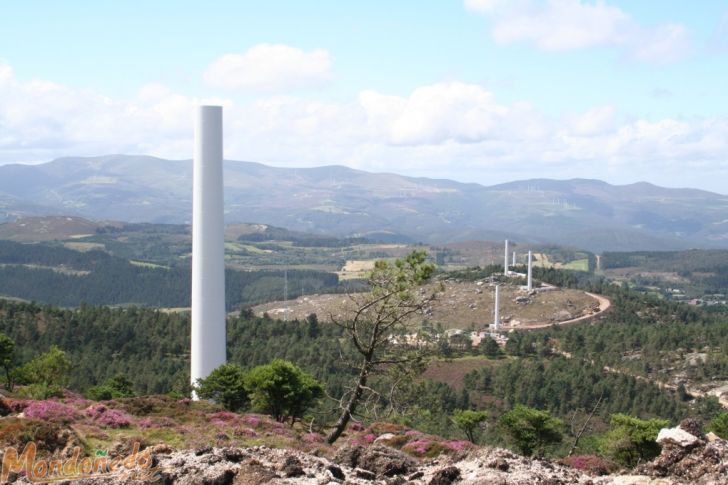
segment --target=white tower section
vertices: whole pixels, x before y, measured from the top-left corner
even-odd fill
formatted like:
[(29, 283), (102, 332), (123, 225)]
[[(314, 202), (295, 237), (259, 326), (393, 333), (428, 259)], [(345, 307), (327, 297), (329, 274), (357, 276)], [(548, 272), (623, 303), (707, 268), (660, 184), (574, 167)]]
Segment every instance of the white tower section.
[(225, 300), (223, 180), (222, 161), (223, 153), (222, 106), (199, 106), (196, 113), (193, 170), (192, 287), (191, 298), (191, 381), (194, 385), (198, 379), (207, 377), (214, 369), (226, 362), (226, 323)]
[(514, 268), (516, 264), (516, 251), (513, 251), (512, 254), (512, 262), (511, 264)]
[(499, 313), (500, 301), (500, 296), (499, 285), (495, 285), (495, 292), (494, 315), (494, 322), (493, 326), (495, 330), (500, 330), (500, 317)]
[(509, 242), (506, 238), (505, 243), (505, 247), (504, 268), (504, 275), (508, 276), (509, 272)]
[(527, 290), (530, 291), (532, 290), (532, 251), (529, 250), (528, 254), (527, 273)]

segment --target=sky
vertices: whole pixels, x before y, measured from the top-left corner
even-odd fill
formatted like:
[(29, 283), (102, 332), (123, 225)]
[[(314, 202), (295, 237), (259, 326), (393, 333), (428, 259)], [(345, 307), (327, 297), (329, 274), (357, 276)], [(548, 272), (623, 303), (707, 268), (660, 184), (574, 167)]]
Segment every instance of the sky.
[(143, 154), (175, 159), (191, 159), (193, 108), (200, 103), (224, 105), (226, 158), (291, 168), (337, 164), (364, 170), (491, 184), (530, 178), (595, 178), (618, 184), (646, 181), (670, 187), (693, 187), (728, 194), (728, 3), (721, 1), (452, 0), (282, 1), (54, 1), (27, 0), (0, 2), (0, 163), (39, 163), (65, 156), (92, 156), (116, 153)]

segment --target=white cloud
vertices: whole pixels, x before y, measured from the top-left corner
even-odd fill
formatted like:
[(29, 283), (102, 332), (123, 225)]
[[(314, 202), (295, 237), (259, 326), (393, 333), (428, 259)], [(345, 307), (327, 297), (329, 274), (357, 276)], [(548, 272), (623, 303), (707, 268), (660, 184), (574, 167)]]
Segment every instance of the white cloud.
[(691, 45), (690, 35), (685, 27), (679, 24), (663, 24), (652, 27), (642, 26), (624, 11), (601, 0), (594, 2), (579, 0), (518, 0), (510, 2), (494, 0), (465, 0), (465, 8), (486, 15), (492, 22), (491, 34), (496, 43), (503, 44), (522, 42), (531, 44), (543, 51), (562, 51), (600, 47), (610, 47), (618, 49), (625, 58), (648, 63), (665, 64), (681, 60), (690, 53)]
[(199, 102), (222, 103), (225, 107), (226, 157), (285, 166), (309, 166), (338, 163), (363, 169), (491, 183), (512, 179), (539, 177), (564, 178), (577, 176), (626, 181), (642, 178), (655, 182), (692, 185), (725, 192), (720, 184), (728, 175), (728, 118), (715, 118), (631, 120), (611, 106), (601, 106), (560, 117), (546, 116), (527, 103), (502, 103), (495, 94), (480, 85), (454, 82), (425, 85), (401, 96), (369, 90), (346, 102), (327, 102), (290, 96), (265, 96), (242, 105), (223, 99), (198, 100), (175, 92), (161, 84), (144, 85), (132, 99), (118, 99), (41, 80), (22, 82), (13, 77), (9, 66), (0, 64), (0, 73), (8, 73), (0, 83), (0, 163), (49, 160), (60, 156), (140, 153), (170, 158), (190, 158), (192, 150), (192, 107)]
[[(166, 157), (179, 157), (183, 151), (191, 150), (190, 136), (192, 132), (191, 115), (193, 106), (202, 101), (171, 92), (168, 88), (157, 84), (142, 87), (136, 97), (126, 100), (115, 100), (89, 90), (78, 90), (44, 80), (20, 81), (13, 77), (9, 66), (0, 64), (0, 73), (11, 73), (0, 80), (0, 163), (48, 160), (59, 156), (119, 153), (141, 153)], [(231, 102), (223, 100), (210, 100), (231, 106)]]
[(13, 71), (11, 67), (0, 59), (0, 84), (9, 81), (13, 76)]
[[(498, 104), (492, 94), (478, 85), (450, 82), (416, 88), (409, 97), (405, 98), (382, 95), (371, 91), (362, 92), (358, 99), (369, 120), (369, 126), (375, 125), (383, 129), (382, 133), (388, 142), (395, 145), (431, 145), (445, 142), (466, 143), (475, 143), (494, 138), (509, 139), (520, 138), (526, 134), (529, 127), (535, 128), (534, 132), (538, 132), (539, 115), (533, 112), (528, 105), (522, 104), (507, 106)], [(518, 125), (520, 130), (511, 130)]]
[(572, 134), (579, 136), (594, 136), (603, 134), (608, 132), (614, 130), (616, 124), (615, 115), (615, 110), (613, 106), (600, 106), (591, 109), (581, 114), (575, 116), (567, 117), (568, 128)]
[(214, 61), (207, 69), (204, 76), (206, 83), (213, 87), (234, 90), (249, 90), (261, 92), (279, 92), (291, 89), (320, 86), (330, 80), (332, 59), (326, 50), (318, 49), (307, 52), (297, 48), (280, 44), (258, 44), (242, 54), (226, 54)]

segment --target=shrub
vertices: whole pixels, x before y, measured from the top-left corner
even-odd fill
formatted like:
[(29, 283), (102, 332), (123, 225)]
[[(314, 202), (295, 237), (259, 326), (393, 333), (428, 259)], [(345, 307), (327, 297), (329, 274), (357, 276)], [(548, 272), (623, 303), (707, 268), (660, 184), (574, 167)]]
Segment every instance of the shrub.
[(395, 436), (385, 441), (385, 444), (391, 447), (397, 448), (401, 448), (409, 442), (411, 441), (412, 437), (404, 435), (395, 435)]
[(132, 382), (123, 375), (117, 375), (101, 385), (89, 388), (86, 393), (89, 398), (97, 401), (104, 400), (108, 400), (129, 397), (133, 397), (134, 393), (132, 389)]
[(595, 475), (606, 475), (614, 471), (614, 465), (600, 456), (592, 455), (572, 455), (561, 460), (561, 463), (572, 468), (586, 472)]
[(212, 419), (219, 420), (225, 422), (235, 422), (240, 419), (240, 415), (232, 412), (226, 411), (220, 411), (214, 413), (209, 416), (211, 420)]
[(670, 421), (658, 419), (643, 420), (623, 414), (613, 414), (610, 419), (610, 429), (605, 436), (602, 446), (604, 454), (619, 463), (626, 466), (634, 466), (639, 463), (654, 458), (660, 454), (660, 446), (655, 442), (660, 429), (668, 426)]
[(240, 437), (257, 437), (257, 434), (255, 430), (249, 428), (241, 427), (237, 427), (234, 431), (234, 435)]
[(79, 413), (72, 407), (56, 401), (31, 401), (24, 410), (25, 416), (29, 418), (62, 423), (68, 423), (72, 422), (78, 417)]
[(246, 373), (244, 369), (236, 364), (224, 364), (216, 368), (206, 379), (200, 379), (195, 387), (195, 391), (200, 398), (213, 400), (224, 406), (228, 411), (237, 411), (245, 409), (248, 403), (248, 396), (246, 388)]
[(137, 424), (138, 427), (143, 430), (149, 429), (155, 427), (153, 422), (152, 419), (147, 417), (148, 418), (143, 418), (138, 421)]
[(24, 411), (24, 410), (32, 401), (25, 400), (19, 399), (9, 399), (5, 401), (5, 402), (8, 407), (12, 413), (19, 413)]
[(66, 353), (55, 346), (51, 346), (49, 351), (37, 356), (21, 369), (20, 374), (27, 384), (32, 384), (41, 385), (40, 389), (46, 388), (52, 390), (56, 388), (61, 388), (67, 384), (71, 368), (71, 363)]
[(728, 439), (728, 412), (723, 412), (712, 419), (709, 425), (708, 429), (713, 432), (720, 437), (724, 439)]
[(74, 407), (78, 409), (87, 407), (93, 403), (93, 401), (77, 396), (68, 398), (68, 396), (64, 401), (66, 404)]
[(544, 454), (547, 447), (562, 440), (561, 429), (563, 425), (562, 421), (553, 417), (547, 412), (517, 404), (517, 407), (499, 417), (497, 427), (514, 446), (523, 454), (529, 456), (536, 454), (540, 456)]
[(408, 443), (402, 447), (402, 450), (419, 457), (431, 458), (440, 455), (444, 450), (444, 446), (440, 443), (427, 438), (422, 438)]
[(261, 423), (261, 419), (259, 417), (255, 416), (246, 416), (243, 418), (243, 422), (249, 426), (253, 427), (254, 428), (258, 427)]
[(322, 434), (314, 432), (310, 432), (302, 435), (301, 439), (303, 442), (312, 444), (315, 443), (322, 443), (325, 441), (325, 437)]
[(176, 424), (174, 420), (168, 417), (162, 416), (160, 417), (152, 418), (148, 417), (140, 419), (137, 423), (138, 427), (143, 430), (149, 429), (166, 428), (174, 428)]
[(464, 410), (456, 410), (453, 416), (453, 420), (460, 430), (464, 432), (467, 438), (471, 443), (475, 443), (476, 438), (482, 422), (483, 422), (487, 419), (488, 413), (484, 411)]
[(51, 453), (62, 449), (67, 445), (68, 437), (63, 431), (65, 425), (60, 423), (41, 420), (29, 419), (23, 419), (15, 417), (5, 417), (0, 428), (0, 445), (3, 449), (6, 447), (14, 447), (22, 449), (27, 443), (32, 441), (37, 443), (39, 452), (42, 453), (46, 452)]
[(444, 444), (447, 449), (458, 452), (465, 451), (472, 447), (472, 442), (465, 440), (453, 440), (445, 442)]
[(53, 384), (43, 383), (38, 383), (25, 386), (19, 392), (20, 395), (32, 400), (45, 400), (51, 398), (59, 398), (63, 397), (63, 390), (61, 386)]
[(103, 405), (99, 404), (86, 409), (86, 415), (91, 418), (94, 422), (103, 427), (114, 428), (122, 428), (129, 427), (132, 422), (132, 417), (122, 411), (108, 408)]
[(13, 369), (15, 361), (15, 350), (16, 346), (14, 341), (10, 337), (0, 332), (0, 366), (4, 371), (6, 384), (6, 389), (12, 392), (14, 383), (13, 378)]
[(414, 441), (410, 442), (403, 448), (407, 451), (415, 453), (421, 455), (425, 454), (433, 442), (427, 439), (419, 439)]
[(292, 363), (281, 359), (275, 359), (269, 364), (253, 368), (248, 374), (245, 380), (245, 387), (251, 397), (251, 401), (255, 410), (272, 415), (277, 421), (281, 422), (290, 417), (292, 422), (302, 417), (304, 412), (313, 405), (323, 394), (323, 388), (313, 377), (303, 371)]

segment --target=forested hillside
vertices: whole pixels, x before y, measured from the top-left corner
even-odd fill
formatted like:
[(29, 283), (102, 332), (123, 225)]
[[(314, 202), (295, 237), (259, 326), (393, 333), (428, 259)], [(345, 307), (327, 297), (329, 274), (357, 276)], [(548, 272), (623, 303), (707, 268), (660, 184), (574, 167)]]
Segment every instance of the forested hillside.
[[(631, 279), (636, 285), (663, 288), (678, 288), (687, 296), (692, 297), (717, 294), (716, 301), (726, 301), (725, 296), (728, 292), (728, 250), (689, 250), (687, 251), (665, 251), (605, 252), (602, 256), (602, 269), (611, 277), (622, 277)], [(662, 291), (666, 296), (672, 297), (669, 292)]]
[[(155, 264), (136, 263), (99, 250), (82, 252), (47, 244), (24, 244), (0, 240), (0, 295), (62, 306), (77, 306), (82, 303), (93, 305), (131, 305), (161, 307), (190, 307), (190, 276), (189, 260), (167, 267)], [(281, 299), (284, 295), (284, 270), (268, 271), (236, 271), (229, 268), (226, 272), (226, 305), (229, 310), (266, 301)], [(335, 291), (338, 285), (338, 277), (333, 273), (311, 270), (289, 270), (287, 274), (291, 297), (298, 296), (304, 292)]]
[[(511, 334), (505, 349), (482, 346), (472, 349), (452, 345), (444, 340), (439, 343), (441, 357), (456, 365), (460, 356), (477, 355), (486, 365), (466, 376), (462, 382), (415, 381), (402, 388), (396, 397), (398, 413), (389, 417), (444, 436), (458, 433), (449, 416), (457, 409), (473, 407), (488, 410), (493, 418), (519, 403), (549, 410), (564, 420), (587, 412), (602, 398), (595, 423), (603, 425), (611, 413), (621, 412), (642, 417), (662, 417), (674, 421), (691, 414), (707, 420), (718, 412), (717, 401), (691, 398), (683, 389), (663, 389), (654, 383), (667, 378), (667, 363), (682, 355), (700, 351), (708, 358), (686, 366), (693, 378), (728, 379), (728, 319), (723, 315), (706, 314), (700, 310), (648, 298), (584, 274), (553, 270), (538, 270), (540, 279), (602, 292), (613, 298), (614, 310), (601, 321), (590, 324)], [(188, 392), (189, 342), (189, 322), (187, 314), (172, 314), (142, 308), (114, 309), (86, 305), (71, 311), (33, 304), (0, 301), (0, 331), (10, 336), (17, 344), (20, 363), (56, 344), (72, 357), (71, 387), (81, 392), (120, 373), (130, 378), (137, 393)], [(318, 322), (314, 316), (304, 321), (285, 322), (255, 317), (247, 310), (228, 320), (228, 360), (249, 368), (281, 357), (296, 363), (322, 381), (331, 396), (340, 396), (353, 371), (341, 360), (352, 350), (338, 327)], [(318, 412), (325, 417), (333, 404), (325, 401)], [(615, 371), (605, 371), (604, 366), (610, 366)], [(384, 386), (384, 380), (372, 384)]]

